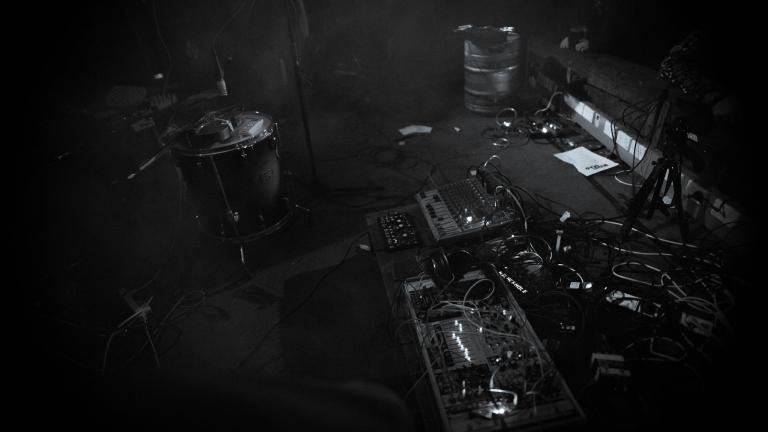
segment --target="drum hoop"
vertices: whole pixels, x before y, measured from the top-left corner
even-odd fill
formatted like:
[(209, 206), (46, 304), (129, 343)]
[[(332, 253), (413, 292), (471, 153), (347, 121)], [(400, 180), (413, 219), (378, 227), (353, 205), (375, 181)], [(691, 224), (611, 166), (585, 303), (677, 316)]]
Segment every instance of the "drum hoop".
[(172, 150), (177, 152), (182, 155), (186, 156), (201, 157), (221, 155), (232, 151), (248, 149), (261, 142), (270, 138), (276, 134), (277, 124), (271, 116), (255, 110), (241, 111), (236, 115), (242, 118), (261, 119), (265, 119), (269, 121), (269, 127), (265, 128), (260, 134), (254, 136), (246, 135), (241, 135), (231, 142), (224, 144), (220, 147), (195, 149), (184, 146), (177, 143), (172, 144)]

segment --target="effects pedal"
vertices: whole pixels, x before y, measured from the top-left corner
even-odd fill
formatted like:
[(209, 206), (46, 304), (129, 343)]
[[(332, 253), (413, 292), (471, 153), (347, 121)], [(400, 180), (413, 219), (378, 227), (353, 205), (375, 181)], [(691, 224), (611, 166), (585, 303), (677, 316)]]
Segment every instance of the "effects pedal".
[(416, 228), (408, 214), (401, 212), (391, 212), (386, 215), (378, 217), (378, 222), (381, 228), (386, 244), (386, 249), (389, 251), (404, 249), (422, 245), (416, 233)]

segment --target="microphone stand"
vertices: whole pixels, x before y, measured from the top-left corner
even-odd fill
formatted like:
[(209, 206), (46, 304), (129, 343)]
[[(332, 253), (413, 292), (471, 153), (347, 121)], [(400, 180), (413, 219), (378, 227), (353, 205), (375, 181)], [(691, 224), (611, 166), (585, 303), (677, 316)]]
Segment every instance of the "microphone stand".
[(311, 186), (316, 190), (321, 189), (318, 179), (312, 142), (306, 106), (306, 101), (301, 80), (301, 67), (292, 24), (289, 4), (290, 0), (285, 0), (284, 4), (285, 6), (290, 48), (292, 56), (295, 81), (299, 102), (301, 116), (304, 130), (305, 140), (309, 156), (311, 175)]

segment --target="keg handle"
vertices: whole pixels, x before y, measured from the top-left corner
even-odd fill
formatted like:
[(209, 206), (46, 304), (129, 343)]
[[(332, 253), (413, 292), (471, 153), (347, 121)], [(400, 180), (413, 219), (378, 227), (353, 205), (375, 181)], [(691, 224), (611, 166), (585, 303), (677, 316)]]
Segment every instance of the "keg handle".
[[(504, 108), (497, 112), (495, 119), (497, 126), (502, 127), (500, 128), (508, 129), (512, 127), (513, 123), (517, 118), (517, 111), (511, 107), (507, 107), (509, 108)], [(500, 121), (500, 116), (507, 111), (513, 112), (514, 116), (513, 121)]]

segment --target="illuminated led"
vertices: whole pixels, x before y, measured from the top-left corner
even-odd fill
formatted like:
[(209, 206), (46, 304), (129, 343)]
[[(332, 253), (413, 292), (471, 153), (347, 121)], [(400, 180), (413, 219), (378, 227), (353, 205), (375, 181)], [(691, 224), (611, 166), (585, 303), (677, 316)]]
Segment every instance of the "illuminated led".
[(454, 332), (452, 332), (452, 338), (456, 339), (456, 333)]
[(505, 414), (508, 410), (507, 409), (505, 406), (498, 406), (500, 407), (495, 407), (491, 409), (491, 412), (492, 414), (501, 415)]
[(483, 332), (483, 328), (481, 327), (479, 327), (478, 330), (478, 332), (482, 333)]
[(463, 330), (463, 326), (464, 325), (460, 324), (457, 326), (459, 327), (459, 331), (462, 332)]
[(467, 215), (466, 220), (467, 223), (471, 223), (473, 221), (473, 217), (472, 216), (468, 216)]

